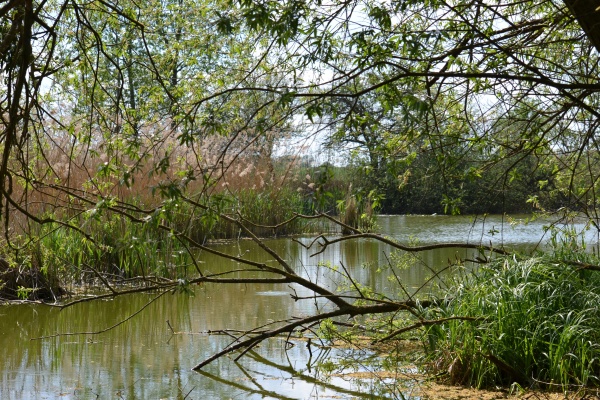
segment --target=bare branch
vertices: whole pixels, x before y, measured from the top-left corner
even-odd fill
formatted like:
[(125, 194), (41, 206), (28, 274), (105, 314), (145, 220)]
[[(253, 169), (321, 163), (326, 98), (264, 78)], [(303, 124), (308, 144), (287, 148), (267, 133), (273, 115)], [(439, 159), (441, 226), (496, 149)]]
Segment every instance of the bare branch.
[(472, 244), (473, 243), (443, 243), (419, 246), (406, 246), (378, 234), (366, 233), (359, 233), (361, 234), (349, 235), (332, 239), (328, 239), (323, 235), (318, 236), (313, 242), (317, 242), (322, 249), (311, 255), (311, 257), (323, 253), (327, 247), (335, 243), (351, 240), (355, 240), (360, 238), (367, 239), (374, 239), (400, 250), (408, 252), (421, 252), (431, 250), (449, 248), (476, 249), (476, 250), (493, 252), (502, 255), (506, 255), (511, 254), (504, 250), (492, 246)]

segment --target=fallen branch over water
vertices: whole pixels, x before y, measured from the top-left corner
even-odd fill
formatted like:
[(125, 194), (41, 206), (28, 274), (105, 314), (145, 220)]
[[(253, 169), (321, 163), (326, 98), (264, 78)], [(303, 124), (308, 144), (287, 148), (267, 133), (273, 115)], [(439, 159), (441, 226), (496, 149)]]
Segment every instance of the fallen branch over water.
[[(271, 330), (258, 332), (249, 331), (243, 332), (240, 338), (246, 336), (250, 333), (255, 333), (257, 334), (243, 340), (237, 339), (224, 349), (195, 366), (192, 370), (199, 370), (214, 361), (226, 355), (239, 350), (243, 351), (234, 359), (236, 361), (261, 342), (267, 339), (286, 333), (291, 334), (298, 328), (333, 318), (345, 316), (352, 318), (358, 316), (383, 314), (396, 312), (402, 310), (406, 311), (411, 310), (411, 311), (432, 305), (434, 302), (425, 302), (421, 303), (413, 301), (407, 301), (405, 302), (388, 302), (366, 306), (350, 306), (324, 313), (302, 318), (295, 318), (282, 326)], [(419, 324), (415, 324), (404, 331), (416, 329), (426, 325), (431, 325), (444, 322), (448, 319), (433, 321), (423, 321)]]

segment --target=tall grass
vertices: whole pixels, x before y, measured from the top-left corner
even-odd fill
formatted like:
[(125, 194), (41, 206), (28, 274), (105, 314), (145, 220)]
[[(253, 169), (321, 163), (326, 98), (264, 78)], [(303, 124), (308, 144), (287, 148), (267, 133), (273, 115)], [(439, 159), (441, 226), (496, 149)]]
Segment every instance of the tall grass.
[(493, 266), (482, 268), (474, 274), (455, 282), (444, 306), (427, 312), (430, 319), (457, 316), (476, 317), (477, 321), (456, 320), (431, 327), (426, 331), (425, 344), (429, 369), (435, 373), (447, 373), (451, 382), (482, 387), (497, 385), (509, 385), (513, 383), (568, 389), (573, 385), (582, 387), (600, 384), (600, 273), (580, 269), (542, 257), (523, 260), (508, 258), (496, 261)]
[[(12, 265), (43, 272), (47, 277), (59, 278), (62, 283), (88, 284), (101, 282), (100, 275), (121, 279), (135, 277), (158, 276), (175, 279), (187, 277), (188, 273), (193, 273), (192, 243), (183, 244), (173, 233), (163, 229), (159, 229), (150, 221), (146, 223), (133, 222), (122, 216), (104, 211), (102, 215), (95, 217), (81, 215), (71, 219), (70, 223), (79, 226), (92, 240), (86, 239), (81, 233), (57, 224), (48, 224), (37, 226), (28, 233), (27, 238), (30, 244), (11, 260)], [(244, 217), (244, 223), (252, 233), (258, 236), (271, 236), (291, 234), (301, 232), (305, 227), (304, 221), (296, 220), (277, 228), (270, 227), (289, 220), (302, 205), (302, 198), (297, 192), (289, 190), (271, 191), (244, 190), (235, 195), (221, 195), (220, 212), (236, 218), (240, 215)], [(219, 218), (216, 213), (210, 213), (184, 202), (179, 202), (170, 207), (165, 207), (160, 215), (162, 223), (202, 244), (213, 239), (227, 239), (248, 236), (236, 225)]]
[(135, 224), (115, 216), (100, 220), (83, 221), (82, 226), (89, 232), (93, 241), (88, 240), (77, 232), (59, 225), (44, 225), (37, 233), (37, 238), (30, 246), (27, 253), (35, 257), (35, 268), (44, 271), (47, 275), (58, 276), (64, 284), (83, 284), (98, 283), (100, 275), (122, 279), (140, 276), (162, 276), (172, 278), (180, 278), (186, 276), (192, 263), (186, 248), (169, 232), (152, 229), (149, 225)]
[[(304, 233), (308, 226), (305, 221), (297, 219), (285, 224), (281, 224), (289, 220), (302, 210), (304, 200), (299, 193), (289, 188), (284, 187), (277, 189), (267, 189), (257, 190), (249, 189), (241, 190), (234, 194), (222, 194), (211, 198), (211, 208), (235, 219), (241, 218), (248, 230), (258, 237), (269, 237)], [(179, 231), (184, 232), (191, 238), (200, 243), (215, 239), (233, 239), (249, 236), (235, 224), (219, 218), (214, 212), (198, 209), (187, 203), (181, 203), (173, 216), (173, 222)]]

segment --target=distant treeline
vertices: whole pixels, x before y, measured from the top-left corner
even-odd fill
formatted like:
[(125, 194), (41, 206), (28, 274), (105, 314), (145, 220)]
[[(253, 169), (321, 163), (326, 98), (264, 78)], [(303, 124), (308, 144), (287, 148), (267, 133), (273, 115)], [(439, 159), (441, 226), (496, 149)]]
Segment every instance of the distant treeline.
[(568, 182), (563, 182), (555, 165), (543, 164), (533, 155), (518, 159), (506, 158), (498, 162), (488, 163), (460, 162), (450, 165), (442, 165), (437, 161), (424, 154), (419, 156), (407, 167), (399, 167), (392, 162), (386, 163), (376, 170), (360, 163), (350, 163), (344, 166), (338, 166), (327, 163), (316, 166), (297, 167), (296, 176), (306, 176), (304, 181), (294, 183), (304, 195), (304, 212), (319, 211), (337, 213), (336, 205), (353, 195), (360, 202), (377, 200), (377, 212), (385, 214), (439, 214), (526, 213), (541, 209), (551, 210), (563, 207), (578, 208), (578, 203), (568, 196)]

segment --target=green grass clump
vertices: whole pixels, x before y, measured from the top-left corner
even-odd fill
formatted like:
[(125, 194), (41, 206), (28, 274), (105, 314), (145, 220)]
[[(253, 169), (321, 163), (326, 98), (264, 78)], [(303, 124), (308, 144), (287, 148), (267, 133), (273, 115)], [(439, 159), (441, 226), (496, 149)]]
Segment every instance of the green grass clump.
[(43, 226), (32, 243), (35, 248), (30, 248), (29, 252), (42, 270), (60, 278), (63, 283), (88, 283), (98, 278), (98, 274), (124, 278), (153, 275), (174, 278), (185, 277), (192, 262), (185, 246), (168, 232), (155, 229), (149, 224), (133, 223), (116, 215), (101, 219), (82, 221), (81, 225), (94, 241), (87, 240), (78, 232), (55, 224)]
[[(303, 199), (299, 193), (288, 188), (282, 188), (279, 190), (270, 190), (259, 192), (248, 190), (240, 192), (237, 197), (239, 203), (240, 213), (248, 220), (258, 225), (265, 225), (274, 226), (290, 219), (297, 213), (301, 212), (303, 208)], [(249, 229), (258, 236), (272, 236), (302, 233), (305, 227), (304, 222), (300, 220), (296, 220), (289, 224), (282, 226), (276, 230), (249, 225)]]
[[(156, 276), (178, 279), (185, 279), (196, 272), (193, 258), (195, 243), (179, 240), (174, 232), (179, 232), (201, 244), (205, 244), (212, 239), (234, 239), (248, 235), (235, 224), (218, 217), (218, 212), (237, 220), (241, 214), (244, 223), (253, 234), (264, 237), (299, 233), (306, 225), (300, 218), (277, 228), (266, 227), (277, 225), (292, 218), (297, 211), (302, 209), (301, 196), (292, 190), (264, 191), (245, 190), (233, 195), (214, 196), (214, 201), (207, 205), (207, 209), (182, 202), (167, 201), (151, 215), (139, 213), (137, 222), (117, 213), (101, 210), (95, 213), (90, 212), (68, 219), (69, 224), (79, 227), (80, 232), (56, 223), (41, 225), (20, 240), (26, 244), (12, 263), (16, 266), (40, 272), (45, 276), (66, 284), (86, 284), (99, 282), (99, 275), (118, 280), (125, 278)], [(158, 223), (173, 230), (158, 229)]]
[(210, 207), (210, 210), (203, 210), (186, 203), (180, 205), (172, 217), (173, 226), (179, 231), (186, 233), (189, 237), (200, 243), (215, 239), (236, 239), (250, 236), (234, 224), (218, 217), (216, 211), (235, 219), (240, 219), (251, 233), (259, 237), (273, 237), (303, 233), (308, 229), (308, 224), (303, 219), (296, 219), (286, 224), (282, 224), (301, 212), (304, 206), (302, 197), (299, 193), (288, 188), (266, 189), (260, 191), (251, 189), (241, 190), (234, 194), (230, 193), (214, 195), (206, 205)]
[(430, 319), (461, 316), (473, 317), (477, 320), (456, 320), (429, 327), (424, 338), (430, 372), (446, 374), (453, 383), (484, 387), (496, 385), (508, 386), (516, 382), (521, 385), (566, 389), (573, 389), (573, 385), (580, 387), (598, 386), (600, 371), (600, 272), (582, 269), (542, 257), (523, 260), (512, 258), (502, 259), (453, 284), (444, 306), (426, 311)]

